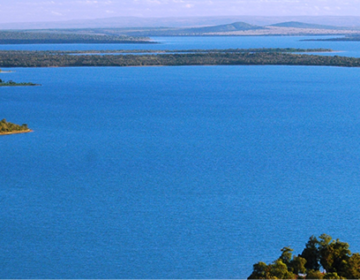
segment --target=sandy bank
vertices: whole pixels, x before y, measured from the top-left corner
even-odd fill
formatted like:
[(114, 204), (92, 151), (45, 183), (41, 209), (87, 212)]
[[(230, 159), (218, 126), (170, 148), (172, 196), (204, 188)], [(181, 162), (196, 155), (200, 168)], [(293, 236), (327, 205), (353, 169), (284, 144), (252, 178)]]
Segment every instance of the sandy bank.
[(18, 134), (25, 133), (29, 133), (34, 131), (30, 129), (29, 130), (21, 131), (5, 132), (0, 132), (0, 136), (7, 135)]

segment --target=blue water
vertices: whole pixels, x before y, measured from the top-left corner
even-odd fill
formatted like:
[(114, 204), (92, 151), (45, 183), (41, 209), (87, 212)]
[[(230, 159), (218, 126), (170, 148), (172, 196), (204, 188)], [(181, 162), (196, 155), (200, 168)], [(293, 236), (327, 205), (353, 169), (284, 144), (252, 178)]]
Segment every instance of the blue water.
[(352, 251), (359, 252), (360, 146), (359, 68), (266, 66), (220, 66), (214, 67), (45, 68), (37, 69), (17, 68), (14, 73), (0, 75), (6, 79), (39, 83), (42, 87), (0, 88), (1, 117), (16, 123), (27, 123), (35, 132), (0, 137), (1, 156), (0, 181), (0, 278), (246, 278), (251, 273), (253, 263), (260, 261), (271, 262), (279, 256), (281, 247), (290, 246), (299, 254), (310, 236), (325, 233), (350, 243)]

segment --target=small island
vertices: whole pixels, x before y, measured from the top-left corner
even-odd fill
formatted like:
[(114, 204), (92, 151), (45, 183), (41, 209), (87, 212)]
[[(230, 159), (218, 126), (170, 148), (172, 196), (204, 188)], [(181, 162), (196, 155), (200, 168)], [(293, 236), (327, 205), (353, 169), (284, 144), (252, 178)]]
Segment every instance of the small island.
[(0, 121), (0, 135), (8, 135), (12, 134), (25, 133), (32, 132), (32, 130), (28, 128), (27, 124), (18, 125), (6, 121), (6, 119), (4, 119)]
[(30, 83), (31, 82), (26, 83), (22, 82), (23, 83), (17, 83), (11, 80), (7, 81), (5, 81), (1, 79), (0, 80), (0, 87), (7, 86), (39, 86), (38, 84)]

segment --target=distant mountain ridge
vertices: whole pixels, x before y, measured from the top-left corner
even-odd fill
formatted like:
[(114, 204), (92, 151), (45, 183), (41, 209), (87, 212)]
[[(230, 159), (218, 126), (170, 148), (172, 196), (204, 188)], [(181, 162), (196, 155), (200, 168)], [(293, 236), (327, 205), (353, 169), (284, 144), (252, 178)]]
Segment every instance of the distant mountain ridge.
[(175, 29), (154, 29), (138, 31), (129, 32), (123, 33), (129, 36), (183, 36), (200, 35), (204, 35), (213, 33), (230, 32), (239, 31), (254, 30), (265, 29), (264, 27), (253, 25), (243, 22), (234, 22), (234, 23), (222, 25), (210, 26), (193, 28)]
[(253, 25), (243, 22), (234, 22), (234, 23), (223, 25), (212, 26), (199, 28), (193, 28), (183, 29), (188, 32), (192, 32), (197, 33), (195, 32), (203, 33), (222, 32), (226, 32), (246, 30), (251, 30), (264, 29), (264, 27)]
[(165, 27), (172, 28), (188, 28), (212, 26), (222, 25), (226, 25), (232, 22), (246, 22), (252, 25), (265, 26), (275, 24), (281, 22), (307, 22), (310, 24), (316, 24), (320, 25), (358, 27), (360, 26), (360, 16), (271, 16), (213, 16), (191, 17), (165, 17), (157, 18), (128, 16), (115, 17), (94, 19), (83, 19), (62, 21), (46, 22), (24, 22), (0, 23), (0, 29), (46, 29), (93, 28), (146, 28), (144, 27), (153, 28)]
[(19, 42), (23, 43), (52, 42), (60, 42), (64, 43), (69, 41), (73, 43), (81, 42), (88, 43), (94, 42), (97, 43), (127, 43), (153, 43), (149, 37), (182, 36), (292, 36), (315, 35), (337, 35), (351, 36), (355, 35), (360, 36), (360, 27), (350, 28), (293, 21), (283, 22), (262, 26), (247, 23), (240, 21), (231, 23), (216, 25), (201, 26), (184, 28), (174, 27), (143, 27), (121, 28), (65, 28), (57, 29), (53, 28), (39, 29), (30, 29), (0, 31), (0, 42), (9, 44)]
[(325, 29), (338, 30), (347, 29), (344, 27), (334, 26), (326, 25), (314, 24), (301, 22), (293, 21), (288, 21), (290, 22), (285, 22), (274, 24), (273, 24), (270, 26), (279, 27), (294, 28), (313, 29)]

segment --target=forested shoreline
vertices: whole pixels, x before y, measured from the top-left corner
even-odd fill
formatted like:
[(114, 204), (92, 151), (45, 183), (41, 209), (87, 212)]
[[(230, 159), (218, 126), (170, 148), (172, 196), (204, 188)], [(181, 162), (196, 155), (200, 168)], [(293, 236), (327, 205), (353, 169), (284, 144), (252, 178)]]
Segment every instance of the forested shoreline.
[(27, 124), (18, 125), (10, 122), (7, 122), (6, 119), (4, 119), (0, 121), (0, 135), (5, 135), (9, 134), (22, 133), (30, 132), (32, 131), (28, 128)]
[(115, 44), (151, 44), (155, 43), (149, 39), (151, 38), (143, 37), (135, 37), (123, 35), (95, 34), (70, 33), (72, 32), (68, 30), (68, 33), (61, 33), (52, 31), (0, 31), (0, 44), (110, 44), (108, 43)]
[(1, 79), (0, 80), (0, 87), (9, 86), (39, 86), (39, 85), (34, 83), (28, 82), (20, 82), (22, 83), (15, 82), (11, 80), (7, 81), (5, 81)]
[(356, 42), (360, 41), (360, 37), (359, 35), (353, 36), (346, 36), (342, 37), (326, 38), (316, 39), (312, 39), (302, 40), (305, 41), (321, 41), (328, 42), (326, 41), (341, 42)]
[(231, 48), (227, 49), (200, 49), (166, 50), (148, 50), (144, 49), (136, 50), (126, 50), (122, 49), (118, 50), (90, 50), (82, 51), (84, 50), (58, 51), (47, 51), (48, 53), (55, 54), (89, 54), (96, 53), (107, 54), (105, 53), (115, 54), (120, 53), (118, 54), (147, 53), (154, 53), (158, 54), (171, 53), (171, 54), (178, 53), (205, 53), (203, 54), (212, 53), (264, 53), (262, 52), (269, 53), (309, 53), (334, 52), (332, 49), (322, 48), (302, 49), (304, 48), (246, 48), (248, 49), (240, 48)]
[[(296, 49), (295, 53), (290, 52), (285, 49), (258, 49), (258, 52), (255, 48), (248, 50), (214, 50), (206, 52), (200, 52), (192, 51), (189, 53), (168, 53), (168, 52), (152, 54), (150, 50), (150, 54), (137, 54), (125, 53), (124, 55), (98, 54), (89, 55), (82, 51), (65, 52), (61, 51), (0, 51), (0, 66), (5, 67), (53, 67), (116, 66), (120, 67), (131, 66), (180, 66), (213, 65), (293, 65), (316, 66), (360, 67), (360, 59), (349, 57), (315, 55), (303, 54), (301, 49)], [(316, 52), (315, 48), (312, 52)], [(142, 52), (148, 52), (143, 50)]]

